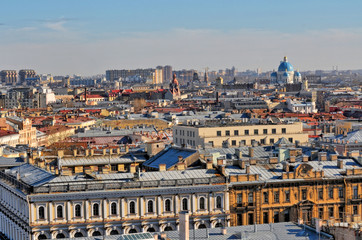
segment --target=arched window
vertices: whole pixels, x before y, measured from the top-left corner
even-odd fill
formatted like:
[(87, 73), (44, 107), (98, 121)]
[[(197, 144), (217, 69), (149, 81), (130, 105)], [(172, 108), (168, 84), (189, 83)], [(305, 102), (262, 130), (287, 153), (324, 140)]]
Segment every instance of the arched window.
[(148, 209), (147, 207), (148, 213), (153, 213), (154, 212), (153, 209), (153, 201), (151, 200), (148, 201), (148, 207), (147, 205)]
[(92, 235), (93, 236), (101, 236), (101, 232), (97, 231), (94, 231)]
[(63, 207), (60, 205), (58, 205), (57, 208), (57, 218), (63, 218)]
[(187, 209), (188, 211), (188, 199), (187, 198), (183, 198), (182, 201), (182, 210), (186, 211)]
[(222, 208), (222, 200), (221, 196), (217, 196), (216, 201), (216, 208)]
[(60, 239), (65, 238), (65, 235), (62, 233), (60, 233), (56, 235), (56, 239)]
[(166, 212), (170, 212), (171, 210), (171, 200), (170, 199), (166, 199), (165, 202), (165, 210)]
[(166, 227), (165, 227), (164, 231), (173, 231), (172, 227), (168, 226)]
[(118, 231), (114, 229), (114, 231), (113, 229), (110, 233), (110, 235), (119, 235), (119, 232)]
[(205, 198), (204, 197), (200, 197), (199, 202), (199, 208), (200, 210), (204, 210), (205, 208)]
[(42, 206), (41, 205), (38, 209), (38, 218), (40, 219), (44, 219), (45, 217), (45, 208)]
[(137, 233), (137, 230), (135, 229), (130, 229), (129, 231), (130, 235), (132, 233)]
[(133, 201), (132, 200), (129, 204), (129, 213), (131, 214), (135, 214), (136, 212), (135, 206), (135, 202)]
[(99, 204), (98, 203), (94, 203), (93, 206), (93, 216), (99, 216)]
[(75, 207), (75, 217), (81, 217), (81, 205), (80, 204), (76, 204)]
[(112, 204), (111, 202), (111, 215), (116, 215), (117, 213), (117, 205), (114, 201)]
[(75, 239), (76, 238), (80, 237), (84, 237), (82, 233), (80, 232), (78, 232), (74, 234)]
[(42, 234), (38, 236), (38, 240), (42, 240), (47, 239), (46, 235)]

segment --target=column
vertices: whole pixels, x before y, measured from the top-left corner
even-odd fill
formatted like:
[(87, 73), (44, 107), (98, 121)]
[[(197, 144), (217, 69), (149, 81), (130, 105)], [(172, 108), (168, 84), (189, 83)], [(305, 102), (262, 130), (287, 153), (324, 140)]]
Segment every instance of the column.
[(191, 199), (192, 213), (196, 213), (197, 211), (196, 201), (196, 197), (194, 193), (192, 196), (191, 194)]
[(72, 219), (72, 215), (71, 213), (72, 207), (70, 201), (67, 201), (66, 204), (66, 210), (67, 214), (66, 218), (67, 216), (67, 221), (70, 221)]
[(208, 202), (209, 210), (208, 208), (209, 212), (209, 213), (213, 211), (212, 202), (212, 193), (209, 193), (209, 197)]
[(143, 216), (144, 214), (144, 199), (145, 198), (141, 197), (139, 199), (139, 216)]
[(158, 216), (162, 215), (162, 211), (161, 207), (162, 205), (162, 201), (161, 196), (158, 196), (157, 199), (157, 214)]
[(85, 219), (88, 220), (89, 218), (89, 202), (87, 199), (85, 202)]
[(230, 210), (229, 207), (229, 192), (226, 192), (225, 195), (225, 211), (229, 211)]
[(53, 203), (51, 202), (49, 202), (48, 207), (48, 218), (50, 224), (53, 220)]
[(179, 207), (179, 196), (177, 195), (175, 195), (174, 200), (174, 210), (175, 214), (178, 214), (179, 212), (178, 205)]
[(107, 204), (108, 206), (107, 201), (105, 198), (103, 201), (103, 215), (102, 213), (103, 220), (108, 217), (107, 208), (108, 207)]
[(123, 197), (121, 200), (121, 217), (124, 218), (125, 216), (125, 201)]

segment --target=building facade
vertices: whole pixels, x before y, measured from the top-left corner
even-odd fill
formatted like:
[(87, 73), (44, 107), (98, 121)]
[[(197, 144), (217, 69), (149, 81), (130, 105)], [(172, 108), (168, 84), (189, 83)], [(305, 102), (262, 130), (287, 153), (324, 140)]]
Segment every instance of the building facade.
[(19, 240), (28, 239), (55, 239), (67, 237), (73, 238), (90, 236), (113, 235), (142, 232), (153, 232), (177, 230), (179, 221), (179, 211), (189, 211), (191, 227), (195, 229), (210, 227), (220, 227), (228, 223), (229, 210), (228, 212), (229, 201), (224, 178), (217, 177), (215, 172), (206, 169), (151, 173), (145, 172), (136, 174), (130, 173), (121, 173), (109, 175), (98, 175), (93, 179), (86, 176), (69, 177), (55, 176), (43, 170), (28, 164), (24, 164), (9, 171), (0, 173), (0, 189), (1, 231), (11, 239)]
[(286, 138), (293, 143), (297, 141), (300, 143), (308, 143), (308, 134), (303, 133), (303, 127), (301, 122), (296, 122), (291, 124), (234, 124), (186, 125), (177, 125), (173, 127), (173, 133), (174, 143), (177, 145), (187, 145), (193, 147), (205, 147), (206, 145), (210, 145), (214, 147), (220, 147), (226, 145), (235, 147), (240, 145), (251, 145), (255, 141), (263, 145), (270, 145), (275, 143), (282, 137)]
[(16, 85), (18, 78), (16, 70), (3, 70), (0, 72), (0, 76), (1, 82), (7, 85)]

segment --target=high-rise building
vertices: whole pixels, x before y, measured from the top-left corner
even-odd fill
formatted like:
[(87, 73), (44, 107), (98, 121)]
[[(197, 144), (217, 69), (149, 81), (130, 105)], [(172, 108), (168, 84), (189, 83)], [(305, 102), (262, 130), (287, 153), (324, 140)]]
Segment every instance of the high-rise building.
[(155, 70), (154, 78), (153, 80), (153, 84), (162, 84), (163, 82), (163, 68), (162, 66), (158, 66)]
[(172, 66), (168, 65), (167, 65), (163, 67), (163, 82), (170, 82), (172, 78)]
[(15, 85), (17, 82), (17, 74), (16, 70), (4, 70), (0, 72), (0, 76), (1, 82), (6, 84), (7, 85)]
[(121, 70), (107, 70), (106, 73), (106, 80), (111, 82), (118, 81), (120, 77), (121, 78), (124, 79), (131, 76), (138, 75), (142, 78), (146, 79), (154, 73), (155, 69), (149, 68), (147, 69), (141, 69), (129, 70), (125, 69)]
[(36, 76), (36, 72), (34, 70), (30, 69), (24, 69), (19, 71), (19, 81), (20, 83), (24, 83), (25, 82), (27, 78), (35, 78)]

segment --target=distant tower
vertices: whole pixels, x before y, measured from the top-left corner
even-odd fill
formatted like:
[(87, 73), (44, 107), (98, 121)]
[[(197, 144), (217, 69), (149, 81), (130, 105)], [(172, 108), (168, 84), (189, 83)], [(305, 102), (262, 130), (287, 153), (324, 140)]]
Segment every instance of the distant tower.
[(208, 72), (207, 74), (208, 68), (205, 68), (204, 80), (206, 84), (207, 82), (208, 84)]

